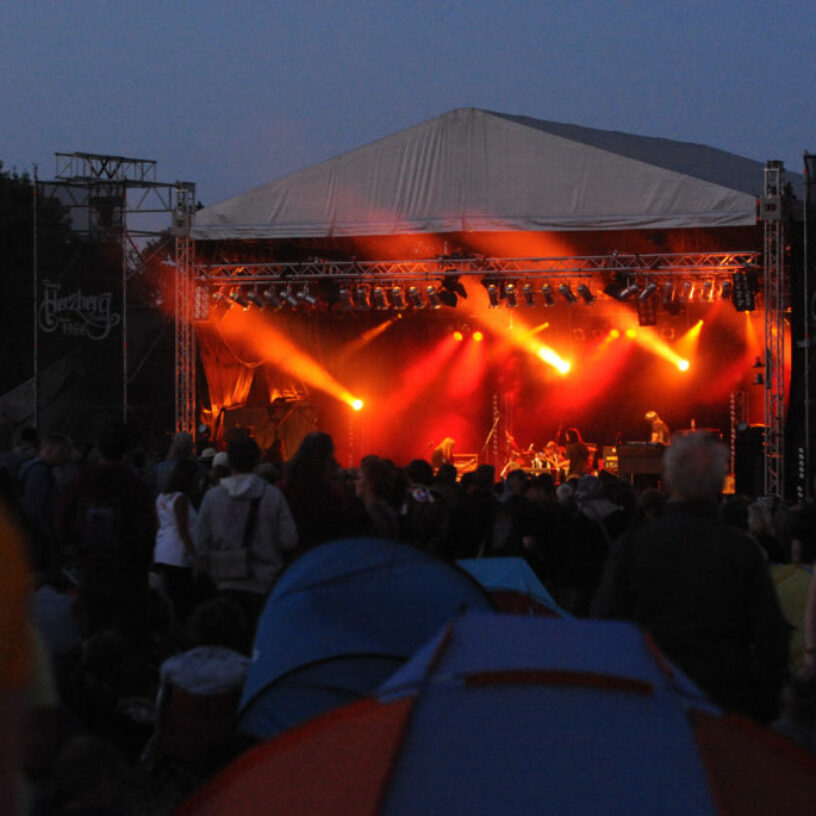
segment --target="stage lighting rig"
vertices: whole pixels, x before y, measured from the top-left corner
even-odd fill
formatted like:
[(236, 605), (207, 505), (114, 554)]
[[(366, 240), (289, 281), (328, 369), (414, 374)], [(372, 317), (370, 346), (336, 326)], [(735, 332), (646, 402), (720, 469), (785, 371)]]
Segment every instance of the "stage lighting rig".
[(657, 300), (656, 296), (657, 288), (657, 283), (650, 282), (637, 297), (637, 303), (638, 325), (643, 326), (655, 326), (657, 323)]
[(492, 284), (487, 285), (487, 292), (489, 300), (489, 304), (491, 308), (495, 308), (499, 306), (499, 300), (500, 296), (498, 287), (494, 284), (490, 283)]
[(393, 308), (401, 311), (406, 308), (406, 304), (403, 289), (399, 286), (393, 286), (390, 290), (390, 301)]
[(363, 286), (358, 286), (355, 291), (355, 301), (357, 309), (367, 311), (365, 310), (370, 310), (371, 306), (369, 298), (369, 292), (367, 287)]
[(634, 281), (629, 283), (620, 291), (618, 299), (622, 301), (628, 300), (636, 296), (640, 293), (640, 286)]
[(535, 302), (534, 288), (532, 284), (527, 283), (523, 285), (522, 289), (525, 302), (528, 307), (532, 307), (536, 305)]
[(282, 292), (281, 294), (284, 302), (291, 306), (293, 308), (297, 308), (299, 304), (298, 298), (291, 288), (291, 286), (287, 286)]
[(578, 298), (567, 283), (563, 283), (558, 286), (559, 292), (567, 302), (571, 305), (577, 302)]
[(231, 290), (229, 294), (229, 299), (240, 306), (246, 311), (250, 307), (250, 302), (246, 298), (241, 292), (238, 288)]
[(754, 266), (746, 265), (742, 272), (734, 273), (732, 280), (733, 284), (733, 303), (736, 311), (753, 311), (756, 307), (756, 295), (759, 289), (757, 273)]
[(274, 288), (271, 286), (263, 291), (262, 295), (264, 300), (268, 306), (275, 310), (281, 310), (283, 303)]
[(407, 298), (412, 307), (416, 309), (425, 309), (425, 304), (417, 287), (411, 285), (407, 292)]
[(546, 283), (542, 285), (541, 290), (542, 298), (546, 307), (551, 307), (555, 305), (555, 301), (552, 286)]
[(266, 305), (265, 301), (261, 298), (256, 289), (246, 292), (246, 300), (260, 310), (264, 309)]
[(511, 282), (505, 285), (505, 296), (508, 308), (516, 308), (518, 304), (516, 288), (516, 284)]
[(318, 300), (317, 296), (311, 293), (308, 284), (304, 284), (303, 289), (297, 294), (297, 298), (301, 301), (311, 306), (317, 305)]
[(428, 300), (430, 307), (434, 309), (440, 309), (442, 305), (440, 298), (436, 290), (433, 285), (428, 285), (425, 290)]
[(590, 305), (594, 303), (596, 299), (592, 293), (589, 286), (584, 283), (582, 283), (577, 286), (577, 292), (587, 305)]
[(373, 290), (372, 297), (375, 309), (380, 310), (384, 310), (388, 308), (388, 304), (386, 298), (385, 293), (382, 287), (376, 286)]
[(353, 294), (350, 288), (346, 287), (341, 287), (339, 292), (340, 300), (343, 309), (348, 311), (353, 310), (354, 306)]
[(466, 299), (468, 295), (466, 288), (460, 281), (459, 275), (455, 273), (455, 270), (446, 270), (440, 286), (439, 293), (440, 298), (445, 305), (455, 306), (457, 301), (457, 296)]

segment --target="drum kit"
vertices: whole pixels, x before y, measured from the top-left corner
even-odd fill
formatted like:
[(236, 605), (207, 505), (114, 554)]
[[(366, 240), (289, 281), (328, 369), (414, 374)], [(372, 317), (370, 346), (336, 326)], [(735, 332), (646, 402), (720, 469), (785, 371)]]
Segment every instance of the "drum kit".
[(532, 442), (528, 449), (523, 451), (517, 449), (509, 451), (506, 462), (500, 473), (500, 478), (504, 478), (508, 473), (514, 470), (522, 470), (526, 473), (533, 475), (550, 474), (557, 481), (563, 481), (569, 466), (569, 460), (564, 457), (562, 451), (555, 446), (549, 445), (538, 452)]

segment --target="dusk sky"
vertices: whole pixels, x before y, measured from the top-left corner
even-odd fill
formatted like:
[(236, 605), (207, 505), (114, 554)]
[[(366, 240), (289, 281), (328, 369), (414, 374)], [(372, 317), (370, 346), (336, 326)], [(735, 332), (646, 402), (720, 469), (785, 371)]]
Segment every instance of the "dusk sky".
[(338, 2), (142, 0), (138, 2), (0, 0), (0, 111), (0, 157), (6, 169), (28, 170), (37, 163), (41, 179), (55, 176), (55, 153), (81, 151), (157, 160), (159, 181), (189, 180), (197, 184), (199, 200), (210, 204), (459, 107), (473, 107), (549, 120), (707, 144), (758, 160), (782, 159), (790, 172), (801, 172), (803, 150), (816, 151), (816, 50), (813, 39), (813, 3), (787, 0), (603, 2), (599, 0), (397, 2), (365, 0)]

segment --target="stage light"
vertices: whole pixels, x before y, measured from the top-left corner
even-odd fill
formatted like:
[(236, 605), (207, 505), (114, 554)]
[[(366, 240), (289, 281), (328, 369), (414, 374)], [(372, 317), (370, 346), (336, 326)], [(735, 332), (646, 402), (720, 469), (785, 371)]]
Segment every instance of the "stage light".
[(359, 411), (363, 408), (364, 404), (362, 400), (358, 399), (354, 399), (351, 404), (351, 406), (355, 411)]
[(424, 309), (425, 304), (417, 287), (411, 286), (407, 292), (407, 299), (412, 306), (417, 309)]
[(736, 311), (753, 311), (756, 306), (756, 294), (758, 290), (758, 284), (756, 272), (746, 267), (744, 272), (734, 274), (732, 279), (733, 283), (733, 303)]
[(681, 359), (677, 364), (678, 369), (681, 371), (687, 371), (690, 366), (689, 360)]
[(507, 283), (505, 287), (505, 295), (507, 302), (507, 306), (510, 308), (514, 308), (518, 306), (516, 291), (516, 285), (513, 283)]
[(643, 326), (653, 326), (657, 324), (657, 302), (654, 296), (657, 290), (657, 284), (651, 281), (637, 297), (637, 305), (638, 325)]
[(298, 307), (300, 302), (298, 298), (291, 288), (291, 286), (287, 286), (281, 294), (284, 301), (288, 304), (294, 308)]
[(274, 288), (270, 286), (263, 291), (262, 295), (264, 300), (268, 306), (276, 310), (282, 309), (282, 303)]
[(614, 328), (612, 329), (611, 329), (609, 333), (609, 337), (613, 339), (616, 339), (620, 337), (620, 332), (618, 329)]
[(573, 304), (577, 302), (578, 298), (572, 291), (568, 283), (563, 283), (558, 286), (558, 291), (564, 298), (568, 303)]
[(442, 304), (438, 295), (435, 289), (432, 285), (426, 286), (426, 293), (430, 307), (434, 309), (440, 309)]
[(243, 295), (239, 289), (234, 289), (230, 291), (229, 296), (230, 300), (241, 306), (244, 310), (248, 310), (250, 303)]
[(695, 284), (691, 281), (684, 281), (680, 289), (679, 300), (681, 303), (688, 304), (693, 302), (695, 294)]
[(626, 337), (630, 338), (631, 339), (635, 338), (637, 335), (637, 331), (633, 328), (628, 328), (625, 333)]
[[(446, 270), (445, 276), (441, 284), (441, 289), (445, 292), (453, 295), (453, 303), (449, 305), (456, 306), (456, 296), (464, 298), (468, 297), (467, 291), (463, 284), (459, 281), (459, 275), (455, 273), (455, 270)], [(443, 297), (443, 304), (447, 305)]]
[(247, 292), (246, 299), (253, 305), (262, 310), (266, 307), (266, 302), (261, 298), (256, 290), (254, 290)]
[(662, 285), (661, 296), (661, 300), (664, 306), (669, 306), (673, 304), (676, 296), (674, 284), (672, 281), (667, 281)]
[(304, 302), (309, 305), (315, 305), (318, 299), (315, 295), (310, 292), (308, 284), (304, 284), (302, 291), (298, 293), (297, 297), (300, 301)]
[(347, 287), (341, 287), (339, 292), (341, 305), (346, 310), (352, 310), (354, 306), (353, 298), (351, 290)]
[(392, 307), (398, 310), (403, 310), (406, 308), (406, 304), (402, 288), (398, 286), (393, 286), (390, 291), (390, 298)]
[(731, 280), (723, 280), (721, 285), (720, 294), (720, 298), (723, 300), (727, 300), (731, 299), (733, 292), (733, 284)]
[(388, 308), (388, 302), (387, 304), (385, 293), (382, 287), (375, 287), (373, 290), (373, 300), (375, 308), (379, 310), (384, 310)]
[(463, 340), (464, 336), (462, 332), (457, 330), (453, 334), (454, 339), (458, 342), (460, 342)]
[(499, 292), (498, 287), (494, 284), (489, 284), (487, 287), (487, 292), (489, 300), (489, 304), (491, 308), (495, 308), (499, 306)]
[(655, 293), (657, 289), (657, 284), (651, 281), (643, 290), (638, 296), (638, 300), (642, 301), (646, 301), (650, 299)]
[(535, 306), (534, 287), (528, 283), (523, 285), (523, 294), (525, 301), (526, 305), (530, 307)]
[(585, 302), (586, 304), (590, 305), (594, 303), (596, 299), (592, 293), (588, 285), (584, 283), (582, 283), (577, 286), (577, 291), (580, 296)]
[(706, 279), (703, 283), (701, 294), (701, 302), (710, 302), (713, 300), (714, 292), (714, 281), (710, 279)]
[(371, 307), (369, 299), (369, 292), (367, 287), (363, 286), (358, 286), (355, 291), (355, 301), (357, 309), (362, 310), (369, 310)]
[(480, 331), (475, 331), (472, 336), (474, 341), (478, 342), (482, 341), (484, 336), (482, 332)]
[(632, 282), (620, 291), (618, 299), (624, 301), (632, 298), (638, 295), (640, 291), (640, 286), (636, 282)]
[(546, 307), (553, 307), (555, 302), (551, 284), (543, 284), (541, 289), (542, 297), (544, 301)]

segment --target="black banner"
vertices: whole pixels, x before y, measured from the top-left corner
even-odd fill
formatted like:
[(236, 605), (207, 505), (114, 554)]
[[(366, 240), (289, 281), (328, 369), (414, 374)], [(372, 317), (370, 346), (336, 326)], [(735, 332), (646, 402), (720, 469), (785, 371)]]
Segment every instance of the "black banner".
[[(36, 289), (36, 347), (38, 426), (42, 433), (65, 432), (78, 444), (93, 440), (104, 423), (122, 419), (124, 402), (123, 284), (125, 188), (120, 184), (88, 182), (38, 182), (37, 194), (38, 208), (52, 207), (59, 201), (70, 227), (70, 238), (64, 239), (64, 251), (38, 257)], [(49, 223), (38, 221), (37, 246), (53, 243)]]

